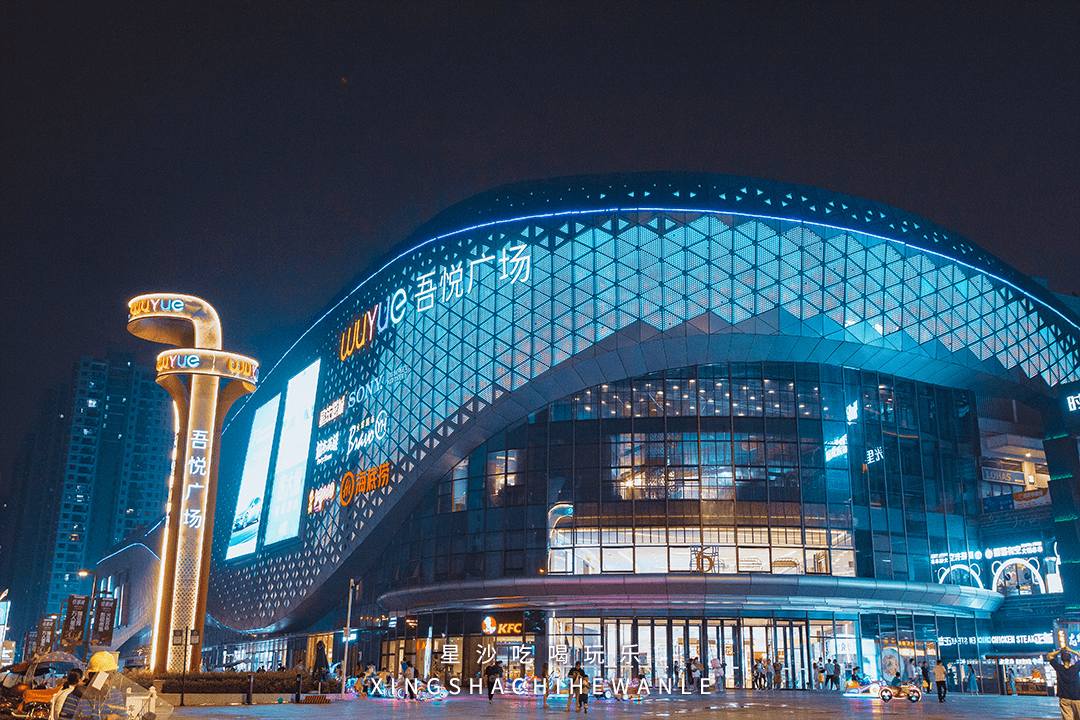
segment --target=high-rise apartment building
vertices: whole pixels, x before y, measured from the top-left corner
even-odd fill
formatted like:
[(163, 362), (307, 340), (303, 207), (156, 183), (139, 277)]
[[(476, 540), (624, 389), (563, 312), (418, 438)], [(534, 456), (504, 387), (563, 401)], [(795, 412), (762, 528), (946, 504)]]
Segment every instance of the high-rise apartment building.
[(33, 630), (40, 615), (60, 612), (61, 604), (70, 594), (89, 594), (91, 582), (78, 576), (78, 570), (93, 566), (109, 549), (133, 530), (158, 520), (164, 513), (173, 436), (172, 405), (166, 392), (155, 384), (153, 370), (137, 366), (130, 355), (111, 354), (105, 361), (84, 356), (73, 368), (71, 382), (58, 385), (43, 398), (38, 416), (24, 441), (15, 464), (3, 546), (3, 580), (11, 590), (13, 631)]

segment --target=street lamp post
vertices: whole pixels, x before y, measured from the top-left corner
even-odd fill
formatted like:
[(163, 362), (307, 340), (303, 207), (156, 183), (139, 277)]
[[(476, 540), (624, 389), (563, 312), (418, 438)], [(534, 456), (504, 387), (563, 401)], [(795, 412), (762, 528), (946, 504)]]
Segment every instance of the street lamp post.
[(352, 604), (356, 583), (355, 579), (350, 579), (349, 584), (349, 593), (347, 605), (347, 614), (343, 638), (343, 644), (342, 673), (340, 691), (341, 698), (344, 699), (346, 681), (348, 677), (348, 663), (349, 637), (351, 633), (351, 614)]
[(94, 612), (96, 608), (97, 589), (98, 577), (96, 571), (85, 569), (77, 571), (78, 577), (85, 578), (92, 575), (93, 581), (92, 589), (88, 606), (88, 617), (84, 625), (83, 660), (85, 664), (87, 660), (89, 641), (93, 631), (93, 624)]

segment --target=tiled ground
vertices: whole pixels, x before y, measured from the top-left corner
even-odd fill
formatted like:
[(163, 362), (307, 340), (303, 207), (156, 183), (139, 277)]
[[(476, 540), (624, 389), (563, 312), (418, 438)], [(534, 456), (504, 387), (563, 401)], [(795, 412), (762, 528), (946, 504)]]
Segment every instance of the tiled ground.
[[(717, 719), (767, 720), (800, 718), (817, 719), (857, 717), (906, 717), (930, 720), (1020, 720), (1060, 717), (1056, 697), (950, 696), (945, 704), (939, 704), (934, 696), (915, 704), (897, 699), (887, 704), (875, 700), (850, 700), (836, 693), (735, 691), (724, 695), (654, 697), (639, 704), (601, 700), (590, 704), (588, 715), (615, 720), (654, 720), (686, 714), (704, 714)], [(199, 718), (205, 720), (293, 720), (311, 718), (326, 720), (345, 718), (388, 720), (530, 720), (581, 717), (573, 712), (564, 714), (565, 698), (552, 698), (553, 708), (544, 710), (534, 698), (498, 697), (490, 706), (485, 697), (461, 695), (442, 701), (407, 702), (380, 700), (336, 700), (328, 705), (297, 705), (289, 704), (249, 707), (177, 708), (172, 718)]]

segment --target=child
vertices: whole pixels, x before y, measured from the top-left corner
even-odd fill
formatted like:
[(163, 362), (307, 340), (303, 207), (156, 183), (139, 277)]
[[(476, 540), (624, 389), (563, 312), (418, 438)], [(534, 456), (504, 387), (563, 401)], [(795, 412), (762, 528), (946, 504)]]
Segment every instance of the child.
[(581, 692), (578, 699), (578, 710), (584, 709), (584, 713), (587, 714), (588, 710), (588, 700), (590, 692), (590, 680), (586, 672), (583, 670), (580, 677), (581, 683)]

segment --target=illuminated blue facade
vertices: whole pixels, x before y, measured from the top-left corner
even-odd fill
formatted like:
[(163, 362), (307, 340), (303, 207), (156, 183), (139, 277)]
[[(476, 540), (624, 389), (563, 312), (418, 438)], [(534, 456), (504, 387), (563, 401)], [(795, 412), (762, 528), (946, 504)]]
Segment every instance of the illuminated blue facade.
[[(366, 577), (368, 601), (390, 612), (507, 607), (583, 611), (582, 595), (620, 599), (606, 604), (666, 614), (691, 600), (704, 614), (763, 602), (774, 609), (846, 607), (986, 618), (1002, 601), (971, 572), (933, 565), (931, 557), (966, 557), (978, 547), (979, 434), (974, 395), (1012, 398), (1037, 409), (1051, 400), (1058, 386), (1080, 379), (1080, 321), (1050, 293), (959, 236), (893, 207), (805, 187), (728, 176), (657, 173), (556, 179), (501, 187), (452, 207), (421, 228), (386, 263), (345, 292), (288, 351), (226, 430), (209, 613), (229, 628), (275, 632), (307, 627), (342, 597), (349, 577)], [(285, 418), (295, 383), (318, 374), (315, 396)], [(254, 418), (271, 406), (277, 426), (248, 441)], [(295, 507), (297, 482), (304, 489), (297, 516), (273, 518), (270, 507)], [(614, 588), (613, 578), (633, 575), (643, 581)], [(291, 491), (278, 480), (285, 455)], [(229, 497), (245, 497), (230, 515)]]

